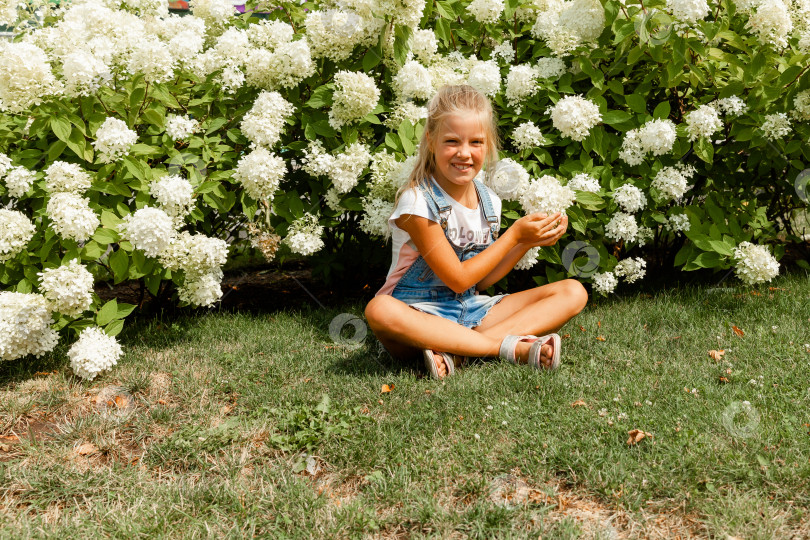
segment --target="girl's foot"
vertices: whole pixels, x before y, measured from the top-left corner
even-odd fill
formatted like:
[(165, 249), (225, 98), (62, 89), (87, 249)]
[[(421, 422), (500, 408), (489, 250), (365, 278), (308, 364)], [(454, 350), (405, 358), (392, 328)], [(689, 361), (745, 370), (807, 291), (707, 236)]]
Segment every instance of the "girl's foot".
[(553, 333), (546, 336), (539, 337), (532, 335), (507, 335), (502, 341), (499, 352), (501, 358), (515, 364), (527, 364), (538, 369), (549, 370), (555, 369), (559, 366), (560, 354), (560, 337)]
[[(522, 342), (517, 343), (516, 354), (519, 364), (524, 365), (528, 363), (529, 355), (529, 350), (533, 344), (533, 342)], [(549, 343), (541, 346), (540, 353), (540, 360), (544, 368), (551, 368), (553, 363), (553, 346)]]
[(423, 356), (427, 369), (433, 378), (442, 379), (455, 373), (455, 364), (453, 356), (447, 353), (438, 352), (428, 349), (423, 349)]

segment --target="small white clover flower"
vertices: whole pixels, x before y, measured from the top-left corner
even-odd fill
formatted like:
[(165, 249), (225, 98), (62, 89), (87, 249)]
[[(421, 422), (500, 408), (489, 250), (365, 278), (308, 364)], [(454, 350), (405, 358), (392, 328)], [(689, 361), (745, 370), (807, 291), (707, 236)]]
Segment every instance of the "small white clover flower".
[(44, 297), (49, 301), (51, 310), (72, 317), (78, 317), (91, 306), (94, 281), (93, 275), (76, 259), (72, 259), (69, 264), (54, 268), (44, 270), (37, 274), (41, 279), (40, 288)]
[(51, 195), (46, 206), (46, 212), (51, 221), (51, 226), (60, 237), (78, 242), (85, 242), (93, 235), (100, 223), (99, 218), (90, 206), (90, 201), (86, 198), (71, 192), (58, 192)]
[(36, 229), (34, 225), (25, 214), (16, 210), (12, 210), (0, 208), (0, 263), (13, 259), (18, 254), (25, 249), (28, 243), (33, 237)]
[(89, 189), (92, 184), (92, 177), (77, 164), (60, 161), (54, 161), (46, 170), (46, 188), (50, 193), (63, 192), (70, 192), (80, 195)]
[(78, 339), (69, 349), (67, 355), (71, 362), (71, 367), (76, 375), (86, 380), (92, 380), (100, 373), (111, 370), (117, 363), (123, 352), (115, 337), (107, 335), (101, 328), (91, 327), (83, 330)]
[(187, 115), (180, 116), (178, 115), (168, 114), (166, 120), (166, 133), (172, 140), (186, 140), (192, 136), (195, 132), (199, 130), (199, 122), (196, 120), (191, 118)]
[(110, 163), (116, 161), (129, 154), (130, 149), (137, 141), (137, 136), (136, 132), (128, 128), (126, 122), (116, 118), (108, 117), (98, 129), (96, 133), (96, 140), (92, 143), (95, 149), (98, 153), (98, 160), (102, 163)]
[(591, 128), (601, 122), (602, 118), (597, 105), (593, 102), (579, 95), (562, 97), (554, 106), (549, 107), (547, 111), (551, 116), (553, 125), (565, 136), (577, 141), (583, 140), (589, 133)]
[(156, 257), (167, 248), (177, 234), (172, 218), (162, 209), (146, 206), (123, 218), (123, 222), (118, 226), (123, 239), (130, 241), (135, 248), (144, 252), (147, 256)]
[(0, 293), (0, 360), (10, 361), (30, 355), (38, 357), (52, 350), (57, 345), (59, 334), (49, 326), (54, 322), (51, 316), (51, 311), (47, 300), (42, 295), (4, 291)]

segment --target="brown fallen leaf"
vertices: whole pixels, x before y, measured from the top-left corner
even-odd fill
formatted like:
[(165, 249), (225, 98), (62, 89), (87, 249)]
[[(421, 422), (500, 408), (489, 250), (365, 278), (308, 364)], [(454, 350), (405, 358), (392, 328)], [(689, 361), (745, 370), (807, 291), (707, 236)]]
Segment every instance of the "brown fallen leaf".
[(601, 321), (598, 321), (597, 324), (598, 327), (601, 328)]
[(127, 401), (121, 396), (120, 395), (116, 395), (114, 399), (116, 407), (120, 409), (121, 408), (125, 407), (127, 405)]
[(164, 399), (158, 399), (158, 404), (165, 405), (167, 405), (167, 401)]
[(710, 350), (708, 353), (709, 357), (716, 361), (720, 361), (725, 353), (725, 350), (720, 349), (722, 350)]
[(724, 376), (720, 376), (719, 378), (719, 382), (722, 383), (729, 383), (729, 379), (728, 378)]
[(604, 336), (601, 335), (596, 337), (596, 338), (598, 341), (602, 341), (602, 342), (606, 341), (606, 338)]
[(381, 393), (388, 393), (392, 391), (394, 389), (395, 385), (393, 385), (393, 384), (389, 386), (388, 384), (383, 384), (381, 389)]
[(568, 333), (567, 333), (563, 335), (562, 334), (561, 339), (565, 339), (570, 338), (570, 334)]
[(737, 336), (742, 337), (744, 336), (744, 331), (735, 325), (732, 325), (732, 329)]
[(5, 444), (0, 444), (0, 451), (5, 452), (9, 452), (10, 450), (10, 446)]
[(98, 452), (98, 448), (94, 444), (90, 443), (83, 443), (74, 450), (78, 454), (84, 456)]
[(629, 437), (626, 443), (631, 446), (636, 444), (646, 437), (648, 436), (648, 434), (638, 429), (634, 429), (628, 432)]
[(570, 404), (573, 407), (587, 406), (587, 403), (582, 399), (578, 399), (578, 400)]
[(586, 330), (585, 326), (579, 325), (580, 330), (583, 332), (587, 331)]

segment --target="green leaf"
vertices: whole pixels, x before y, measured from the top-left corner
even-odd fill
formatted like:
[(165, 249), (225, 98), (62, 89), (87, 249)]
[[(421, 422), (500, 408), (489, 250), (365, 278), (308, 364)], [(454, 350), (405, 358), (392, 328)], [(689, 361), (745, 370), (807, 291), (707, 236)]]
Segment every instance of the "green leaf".
[(656, 106), (652, 116), (656, 119), (667, 119), (671, 111), (671, 107), (668, 101), (663, 101)]
[(330, 83), (319, 87), (314, 90), (309, 100), (307, 101), (306, 106), (316, 109), (327, 106), (331, 106), (333, 101), (333, 92)]
[(96, 324), (102, 327), (106, 326), (111, 321), (115, 319), (118, 312), (117, 299), (111, 299), (100, 308), (96, 315)]
[(608, 125), (612, 125), (621, 124), (630, 120), (633, 116), (629, 113), (625, 111), (615, 110), (610, 110), (602, 115), (602, 122)]
[(51, 128), (55, 135), (63, 142), (67, 143), (70, 138), (72, 127), (69, 121), (63, 117), (55, 116), (50, 119)]
[(128, 278), (129, 258), (123, 249), (119, 249), (110, 254), (109, 259), (109, 265), (113, 271), (115, 284), (118, 284)]
[(117, 319), (112, 321), (104, 327), (105, 333), (110, 336), (117, 336), (122, 330), (125, 322), (121, 319)]
[(715, 268), (721, 265), (723, 261), (723, 257), (719, 254), (715, 252), (705, 252), (698, 255), (694, 260), (694, 264), (700, 267), (705, 268)]
[(595, 211), (603, 208), (605, 204), (603, 199), (598, 194), (582, 191), (576, 191), (576, 199), (577, 203), (584, 208)]
[(119, 241), (119, 237), (118, 233), (114, 230), (109, 228), (98, 228), (93, 235), (93, 239), (101, 245), (105, 246), (109, 244), (114, 243)]
[(637, 94), (632, 94), (625, 96), (628, 107), (635, 112), (643, 114), (647, 114), (647, 97)]
[(67, 145), (63, 140), (57, 140), (59, 141), (54, 141), (48, 151), (48, 161), (55, 161), (59, 157), (60, 157)]
[(408, 52), (410, 52), (409, 45), (408, 43), (412, 33), (412, 29), (408, 26), (404, 25), (397, 25), (395, 32), (395, 39), (393, 48), (394, 58), (398, 65), (402, 66), (406, 61)]
[(707, 163), (712, 163), (714, 154), (714, 150), (713, 146), (711, 142), (708, 138), (704, 137), (700, 137), (694, 144), (695, 154), (702, 160)]

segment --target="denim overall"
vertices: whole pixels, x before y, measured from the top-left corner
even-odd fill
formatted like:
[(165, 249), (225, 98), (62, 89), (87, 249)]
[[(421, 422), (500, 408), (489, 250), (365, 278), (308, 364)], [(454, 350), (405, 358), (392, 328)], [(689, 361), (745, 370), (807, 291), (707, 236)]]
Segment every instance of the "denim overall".
[[(479, 325), (491, 307), (501, 300), (505, 295), (490, 296), (478, 295), (474, 285), (461, 293), (456, 293), (442, 282), (436, 275), (420, 254), (415, 261), (397, 283), (391, 295), (418, 310), (445, 318), (471, 328)], [(460, 248), (453, 243), (448, 235), (448, 215), (453, 209), (434, 180), (430, 179), (427, 185), (422, 184), (418, 186), (427, 201), (430, 214), (437, 217), (447, 239), (460, 261), (464, 261), (483, 251), (498, 236), (499, 222), (486, 187), (478, 181), (474, 180), (480, 208), (490, 228), (489, 244), (471, 242)]]

